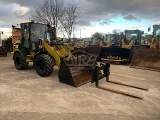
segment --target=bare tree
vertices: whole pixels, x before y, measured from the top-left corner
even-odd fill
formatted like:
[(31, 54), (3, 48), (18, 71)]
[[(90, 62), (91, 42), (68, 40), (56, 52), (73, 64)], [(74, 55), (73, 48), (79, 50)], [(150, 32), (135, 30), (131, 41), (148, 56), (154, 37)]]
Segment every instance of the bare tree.
[(61, 12), (63, 9), (64, 5), (62, 0), (45, 0), (43, 4), (38, 8), (36, 9), (32, 15), (31, 15), (33, 19), (39, 20), (41, 22), (46, 23), (44, 24), (50, 23), (52, 26), (57, 27), (58, 27), (58, 19), (59, 15), (63, 12)]
[(73, 31), (73, 27), (76, 19), (77, 17), (77, 13), (76, 15), (77, 10), (77, 6), (75, 5), (70, 4), (66, 5), (64, 4), (63, 0), (44, 0), (43, 4), (35, 10), (33, 14), (31, 15), (33, 19), (39, 20), (41, 22), (46, 24), (48, 23), (57, 29), (57, 33), (63, 34), (63, 35), (67, 34), (68, 38), (70, 38)]
[(64, 13), (60, 15), (63, 15), (59, 17), (59, 19), (61, 23), (62, 27), (63, 25), (64, 30), (67, 35), (67, 36), (70, 41), (71, 35), (74, 29), (74, 25), (77, 17), (78, 16), (77, 11), (78, 6), (77, 8), (77, 6), (72, 4), (68, 4), (63, 10), (62, 12)]

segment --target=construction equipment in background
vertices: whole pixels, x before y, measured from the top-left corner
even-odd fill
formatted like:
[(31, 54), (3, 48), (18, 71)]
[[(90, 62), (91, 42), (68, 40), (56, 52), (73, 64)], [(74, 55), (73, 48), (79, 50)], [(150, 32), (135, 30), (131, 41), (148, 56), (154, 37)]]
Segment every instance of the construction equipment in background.
[(85, 45), (84, 43), (84, 46), (78, 47), (74, 47), (74, 48), (71, 52), (73, 53), (78, 50), (90, 53), (91, 54), (95, 54), (93, 55), (99, 56), (100, 51), (103, 46), (102, 40), (100, 39), (95, 38), (91, 40), (90, 43), (90, 44)]
[(98, 46), (107, 47), (118, 46), (120, 41), (120, 35), (118, 34), (106, 34), (104, 38), (99, 39), (95, 38), (91, 40), (90, 45), (91, 46)]
[(141, 45), (149, 45), (149, 42), (151, 42), (153, 37), (153, 35), (149, 34), (147, 35), (145, 35), (141, 42)]
[(106, 34), (106, 36), (103, 41), (104, 43), (104, 47), (108, 47), (119, 46), (120, 42), (120, 35), (118, 34)]
[(104, 48), (108, 47), (106, 48), (111, 47), (117, 47), (119, 45), (120, 41), (120, 35), (118, 34), (108, 34), (103, 38), (94, 38), (91, 40), (89, 45), (84, 45), (84, 47), (74, 48), (75, 49), (71, 52), (78, 50), (82, 50), (88, 52), (97, 56), (99, 56), (101, 49), (101, 48), (106, 47)]
[(109, 48), (110, 49), (114, 47), (117, 47), (119, 45), (120, 39), (120, 35), (118, 34), (108, 34), (103, 38), (105, 39), (99, 39), (101, 40), (97, 39), (93, 39), (91, 42), (91, 46), (86, 47), (86, 51), (90, 53), (94, 54), (98, 56), (100, 55), (102, 51), (101, 50), (101, 49), (105, 49)]
[(3, 43), (1, 35), (3, 34), (3, 31), (0, 31), (0, 57), (7, 57), (7, 53), (4, 47), (4, 43)]
[[(139, 49), (141, 47), (142, 49), (141, 41), (141, 37), (144, 32), (140, 30), (125, 30), (124, 33), (126, 34), (117, 35), (119, 34), (108, 34), (104, 40), (94, 39), (92, 41), (92, 45), (85, 48), (82, 48), (80, 49), (90, 53), (94, 54), (98, 56), (98, 60), (101, 61), (109, 61), (111, 64), (112, 62), (118, 64), (124, 63), (129, 64), (132, 58), (132, 57), (134, 50)], [(144, 48), (147, 48), (148, 46), (143, 44)]]
[(134, 52), (132, 60), (130, 67), (145, 69), (160, 71), (160, 25), (153, 25), (153, 37), (149, 43), (148, 44), (150, 48), (148, 49), (141, 49)]
[(99, 60), (112, 62), (118, 64), (124, 63), (129, 64), (132, 58), (133, 53), (135, 49), (139, 49), (140, 46), (141, 48), (141, 37), (144, 32), (140, 30), (125, 30), (123, 35), (123, 32), (120, 37), (120, 44), (118, 44), (118, 45), (106, 48), (105, 47), (101, 49), (100, 55), (99, 56)]

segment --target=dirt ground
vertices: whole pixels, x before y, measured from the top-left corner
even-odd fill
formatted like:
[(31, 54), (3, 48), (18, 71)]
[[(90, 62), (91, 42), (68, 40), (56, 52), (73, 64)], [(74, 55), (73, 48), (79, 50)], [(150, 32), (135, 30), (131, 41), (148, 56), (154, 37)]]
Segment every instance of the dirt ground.
[(91, 83), (86, 84), (77, 88), (64, 84), (60, 83), (58, 79), (58, 68), (55, 68), (53, 74), (48, 77), (42, 77), (38, 76), (31, 64), (28, 69), (20, 71), (15, 69), (13, 62), (10, 57), (1, 57), (0, 60), (0, 120), (65, 120), (128, 120), (160, 120), (160, 72), (130, 68), (129, 66), (121, 65), (111, 65), (111, 70), (110, 80), (114, 80), (123, 82), (138, 86), (144, 87), (150, 89), (147, 91), (137, 89), (105, 82), (105, 79), (101, 80), (100, 84), (107, 87), (117, 89), (143, 97), (145, 98), (142, 100), (119, 94), (107, 91), (102, 90), (95, 87), (95, 84)]

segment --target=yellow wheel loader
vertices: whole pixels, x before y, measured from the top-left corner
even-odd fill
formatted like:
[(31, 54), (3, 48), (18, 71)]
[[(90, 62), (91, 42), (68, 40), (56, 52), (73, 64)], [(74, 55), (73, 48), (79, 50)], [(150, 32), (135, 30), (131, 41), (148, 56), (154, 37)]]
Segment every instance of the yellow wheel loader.
[(118, 46), (120, 41), (120, 35), (118, 34), (107, 34), (104, 40), (104, 47), (109, 47)]
[(63, 45), (51, 46), (48, 43), (55, 39), (55, 29), (51, 27), (44, 24), (37, 23), (31, 22), (27, 22), (29, 23), (22, 23), (20, 24), (21, 28), (21, 40), (18, 44), (18, 42), (13, 45), (14, 46), (12, 54), (13, 54), (13, 58), (15, 66), (18, 70), (23, 70), (28, 68), (28, 64), (32, 61), (34, 65), (37, 72), (40, 76), (47, 76), (51, 74), (53, 70), (53, 67), (54, 65), (59, 67), (60, 65), (60, 59), (61, 57), (67, 59), (68, 56), (69, 58), (69, 53), (61, 46)]
[(129, 64), (130, 61), (132, 57), (133, 53), (133, 52), (135, 49), (139, 49), (140, 46), (141, 48), (141, 37), (143, 33), (143, 31), (139, 30), (125, 30), (124, 32), (124, 36), (122, 33), (120, 36), (116, 37), (117, 38), (116, 41), (113, 42), (112, 46), (108, 47), (105, 47), (101, 48), (101, 49), (98, 60), (105, 61), (109, 61), (107, 62), (119, 64), (124, 63)]
[[(50, 75), (53, 71), (53, 67), (56, 66), (61, 69), (59, 71), (59, 76), (60, 82), (68, 83), (73, 86), (77, 86), (82, 83), (91, 80), (92, 76), (91, 72), (85, 71), (81, 72), (84, 67), (85, 69), (85, 66), (82, 67), (81, 71), (79, 70), (74, 71), (74, 74), (72, 68), (66, 63), (69, 62), (71, 58), (71, 51), (70, 53), (71, 48), (68, 44), (70, 43), (58, 42), (56, 40), (56, 29), (52, 27), (49, 25), (33, 22), (28, 22), (26, 23), (22, 23), (20, 24), (21, 28), (20, 27), (21, 33), (21, 37), (20, 35), (21, 40), (14, 43), (13, 48), (12, 56), (16, 69), (20, 70), (24, 70), (28, 68), (28, 65), (31, 61), (33, 64), (35, 69), (38, 74), (39, 75), (45, 77)], [(63, 70), (63, 73), (68, 73), (71, 77), (70, 79), (66, 78), (62, 73)], [(81, 76), (78, 80), (73, 78)], [(80, 74), (75, 74), (76, 72)], [(65, 78), (67, 79), (62, 79)]]
[(148, 43), (149, 49), (142, 49), (135, 51), (133, 55), (131, 64), (130, 66), (135, 68), (139, 68), (153, 70), (160, 71), (160, 25), (153, 25), (153, 33), (152, 37), (153, 36), (149, 42), (148, 40)]

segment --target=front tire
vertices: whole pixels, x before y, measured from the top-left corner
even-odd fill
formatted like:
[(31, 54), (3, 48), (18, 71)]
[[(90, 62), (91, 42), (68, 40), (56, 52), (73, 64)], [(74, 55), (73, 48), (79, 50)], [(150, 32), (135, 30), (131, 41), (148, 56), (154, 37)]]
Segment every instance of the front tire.
[(34, 63), (36, 71), (38, 74), (39, 75), (45, 77), (50, 75), (53, 71), (53, 63), (54, 65), (53, 60), (49, 55), (45, 54), (40, 54), (42, 55), (38, 55), (35, 59), (35, 62)]
[(24, 70), (28, 68), (28, 63), (24, 60), (22, 60), (22, 57), (20, 53), (15, 53), (13, 57), (14, 61), (14, 62), (16, 69), (20, 70)]

